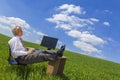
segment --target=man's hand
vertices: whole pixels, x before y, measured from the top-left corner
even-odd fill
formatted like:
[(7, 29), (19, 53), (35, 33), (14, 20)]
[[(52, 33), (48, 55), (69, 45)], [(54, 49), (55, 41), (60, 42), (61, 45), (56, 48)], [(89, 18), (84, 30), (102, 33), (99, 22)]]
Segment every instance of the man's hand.
[(36, 50), (34, 48), (28, 48), (27, 52), (29, 53), (27, 54), (31, 54)]

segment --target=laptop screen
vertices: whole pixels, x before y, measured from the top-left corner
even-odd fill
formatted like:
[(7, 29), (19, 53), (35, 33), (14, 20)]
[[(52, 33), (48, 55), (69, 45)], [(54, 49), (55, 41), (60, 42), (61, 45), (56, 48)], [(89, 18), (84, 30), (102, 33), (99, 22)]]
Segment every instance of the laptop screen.
[(58, 41), (58, 39), (56, 38), (51, 37), (47, 36), (43, 36), (43, 38), (40, 45), (46, 47), (50, 50), (51, 49), (55, 49)]

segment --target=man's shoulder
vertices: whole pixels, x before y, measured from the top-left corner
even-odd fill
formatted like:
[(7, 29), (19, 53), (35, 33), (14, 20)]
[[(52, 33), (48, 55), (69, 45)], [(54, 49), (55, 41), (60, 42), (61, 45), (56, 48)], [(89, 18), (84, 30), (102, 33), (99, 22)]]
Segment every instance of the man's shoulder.
[(13, 37), (7, 42), (9, 43), (13, 42), (17, 40), (17, 37)]

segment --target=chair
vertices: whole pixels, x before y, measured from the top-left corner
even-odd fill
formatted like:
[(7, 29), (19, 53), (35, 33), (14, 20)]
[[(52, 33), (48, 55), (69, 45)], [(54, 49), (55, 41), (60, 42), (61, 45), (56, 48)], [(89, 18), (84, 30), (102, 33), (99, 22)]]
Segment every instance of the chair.
[(19, 63), (12, 57), (11, 52), (10, 45), (9, 48), (9, 52), (8, 63), (12, 65), (18, 65)]
[[(25, 69), (26, 67), (27, 69), (28, 64), (21, 64), (14, 58), (13, 57), (11, 54), (11, 49), (9, 45), (9, 52), (8, 63), (11, 65), (19, 65), (17, 66), (21, 65), (24, 66), (24, 70), (23, 71), (22, 70), (23, 74), (24, 75), (25, 71), (24, 73)], [(27, 72), (26, 73), (27, 75)], [(27, 76), (25, 76), (25, 77), (26, 77)], [(24, 76), (23, 76), (23, 77), (24, 77)]]
[(8, 63), (12, 65), (22, 65), (27, 66), (27, 64), (21, 64), (14, 58), (13, 57), (11, 54), (11, 49), (9, 45), (9, 52)]

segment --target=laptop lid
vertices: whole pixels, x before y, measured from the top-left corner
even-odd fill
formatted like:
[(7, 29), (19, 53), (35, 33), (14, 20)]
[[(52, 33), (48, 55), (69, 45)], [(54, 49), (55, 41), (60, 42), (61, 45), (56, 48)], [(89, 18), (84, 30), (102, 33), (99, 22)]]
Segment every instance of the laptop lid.
[(58, 39), (56, 38), (51, 37), (47, 36), (43, 36), (43, 38), (40, 45), (46, 47), (50, 50), (51, 49), (55, 49), (58, 41)]

